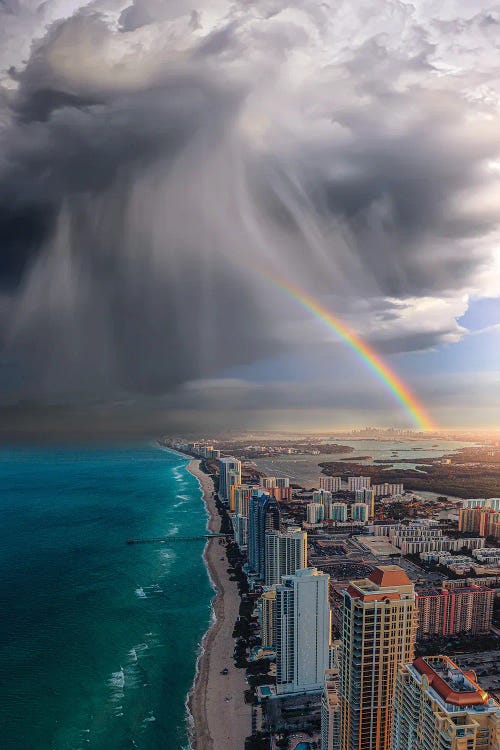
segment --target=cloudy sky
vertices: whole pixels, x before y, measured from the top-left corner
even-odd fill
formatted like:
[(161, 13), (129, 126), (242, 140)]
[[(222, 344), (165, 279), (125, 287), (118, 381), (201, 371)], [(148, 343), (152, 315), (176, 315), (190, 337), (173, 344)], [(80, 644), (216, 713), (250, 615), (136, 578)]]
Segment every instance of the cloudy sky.
[(330, 428), (370, 424), (412, 426), (411, 416), (350, 349), (271, 280), (278, 276), (315, 298), (376, 348), (419, 398), (438, 425), (445, 427), (492, 427), (498, 424), (500, 258), (500, 5), (482, 0), (330, 0), (326, 2), (269, 0), (205, 0), (201, 5), (183, 0), (0, 0), (0, 402), (2, 431), (102, 428), (107, 424), (119, 429)]

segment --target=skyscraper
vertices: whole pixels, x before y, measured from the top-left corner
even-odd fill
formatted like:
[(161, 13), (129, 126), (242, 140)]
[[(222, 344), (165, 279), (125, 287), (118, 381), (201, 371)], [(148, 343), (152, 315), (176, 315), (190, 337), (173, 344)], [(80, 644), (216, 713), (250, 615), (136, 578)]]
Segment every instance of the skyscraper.
[(230, 498), (229, 491), (229, 485), (228, 476), (230, 471), (236, 472), (239, 477), (237, 484), (241, 484), (241, 462), (237, 459), (233, 457), (224, 457), (219, 460), (219, 485), (218, 492), (219, 496), (222, 501), (228, 502)]
[(248, 560), (249, 566), (260, 578), (264, 578), (265, 572), (265, 532), (274, 530), (279, 531), (280, 527), (280, 510), (278, 502), (264, 492), (255, 492), (250, 499), (248, 523)]
[(263, 592), (260, 601), (260, 615), (261, 635), (262, 645), (265, 647), (275, 647), (274, 627), (276, 604), (276, 589), (275, 587)]
[(240, 549), (246, 549), (248, 542), (248, 518), (244, 515), (239, 514), (235, 516), (234, 523), (235, 540), (238, 545)]
[(294, 574), (298, 569), (307, 567), (307, 533), (299, 528), (293, 528), (284, 533), (273, 531), (267, 531), (265, 537), (265, 573), (264, 580), (266, 587), (280, 584), (283, 576)]
[(241, 472), (233, 469), (227, 472), (226, 477), (226, 484), (227, 492), (229, 503), (229, 509), (232, 514), (235, 510), (235, 493), (236, 489), (240, 486), (241, 482)]
[(330, 625), (330, 613), (328, 593), (330, 577), (314, 568), (306, 568), (297, 571), (294, 576), (285, 576), (281, 585), (276, 587), (276, 616), (275, 621), (277, 680), (277, 693), (282, 694), (301, 692), (320, 692), (324, 685), (324, 674), (329, 665)]
[(406, 573), (396, 565), (379, 566), (365, 579), (350, 582), (343, 594), (342, 613), (342, 649), (340, 662), (341, 750), (389, 750), (391, 746), (391, 733), (392, 711), (395, 683), (399, 664), (413, 660), (416, 623), (416, 609), (414, 588)]
[(479, 686), (474, 672), (461, 670), (452, 660), (445, 656), (428, 656), (419, 658), (411, 663), (400, 666), (396, 682), (392, 750), (407, 750), (414, 748), (421, 750), (496, 750), (500, 747), (500, 705)]
[(253, 493), (259, 489), (256, 485), (241, 484), (234, 489), (234, 504), (235, 506), (234, 511), (236, 515), (242, 515), (248, 517), (250, 499)]

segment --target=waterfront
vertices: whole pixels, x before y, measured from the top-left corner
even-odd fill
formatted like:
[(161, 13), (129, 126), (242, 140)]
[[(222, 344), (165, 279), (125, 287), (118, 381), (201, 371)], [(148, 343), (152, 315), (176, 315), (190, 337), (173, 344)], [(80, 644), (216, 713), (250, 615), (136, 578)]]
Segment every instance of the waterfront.
[(186, 471), (188, 459), (152, 445), (123, 448), (1, 448), (0, 453), (1, 508), (0, 555), (4, 612), (0, 626), (0, 649), (4, 678), (0, 689), (3, 750), (74, 750), (90, 748), (97, 750), (180, 748), (187, 746), (185, 699), (193, 680), (198, 646), (209, 622), (212, 590), (203, 561), (203, 540), (174, 545), (125, 545), (126, 538), (176, 534), (203, 534), (208, 519), (197, 480)]
[[(421, 458), (437, 458), (465, 447), (471, 447), (477, 443), (447, 440), (440, 440), (436, 438), (427, 440), (388, 440), (372, 439), (368, 440), (346, 439), (341, 440), (342, 445), (353, 447), (355, 452), (338, 453), (333, 455), (282, 455), (271, 458), (259, 458), (252, 460), (257, 468), (269, 475), (288, 476), (294, 482), (302, 484), (308, 488), (318, 485), (319, 478), (321, 471), (318, 464), (323, 462), (342, 461), (347, 458), (358, 464), (369, 465), (375, 460), (390, 460), (395, 462), (385, 467), (407, 469), (414, 468)], [(415, 463), (402, 463), (401, 459), (407, 459), (415, 458)], [(353, 460), (357, 456), (370, 456), (370, 459), (360, 460)]]

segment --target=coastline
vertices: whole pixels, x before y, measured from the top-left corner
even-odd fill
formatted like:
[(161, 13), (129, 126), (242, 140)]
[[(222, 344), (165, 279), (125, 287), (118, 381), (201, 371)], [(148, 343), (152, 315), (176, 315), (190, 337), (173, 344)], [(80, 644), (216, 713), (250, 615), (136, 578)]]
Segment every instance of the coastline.
[[(234, 625), (239, 614), (240, 599), (236, 581), (231, 581), (227, 570), (229, 565), (224, 549), (218, 539), (207, 541), (203, 557), (215, 594), (212, 604), (212, 614), (209, 627), (202, 640), (197, 660), (195, 680), (187, 699), (189, 741), (192, 750), (243, 750), (245, 738), (251, 734), (251, 706), (244, 703), (244, 693), (247, 687), (243, 670), (234, 667), (233, 658), (234, 640), (232, 636)], [(200, 461), (192, 458), (186, 468), (199, 481), (208, 515), (207, 530), (216, 533), (219, 529), (219, 514), (212, 494), (214, 489), (212, 479), (200, 469)], [(221, 675), (221, 670), (228, 668), (228, 675)]]

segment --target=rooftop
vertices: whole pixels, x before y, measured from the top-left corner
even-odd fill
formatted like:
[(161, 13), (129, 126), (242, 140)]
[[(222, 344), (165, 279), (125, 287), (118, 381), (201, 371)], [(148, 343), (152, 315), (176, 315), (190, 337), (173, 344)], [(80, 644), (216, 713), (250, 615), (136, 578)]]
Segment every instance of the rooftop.
[(430, 687), (442, 698), (445, 703), (464, 708), (479, 706), (487, 706), (490, 699), (488, 693), (478, 685), (475, 674), (472, 670), (463, 672), (448, 656), (435, 656), (433, 657), (419, 657), (413, 662), (413, 666), (421, 676), (425, 676)]
[(411, 585), (411, 582), (408, 576), (404, 570), (398, 566), (394, 565), (377, 566), (367, 578), (381, 588)]
[(365, 579), (351, 581), (347, 589), (348, 594), (355, 598), (360, 598), (365, 601), (376, 600), (385, 600), (402, 599), (401, 594), (411, 594), (413, 591), (413, 584), (404, 570), (398, 566), (394, 565), (377, 566)]

